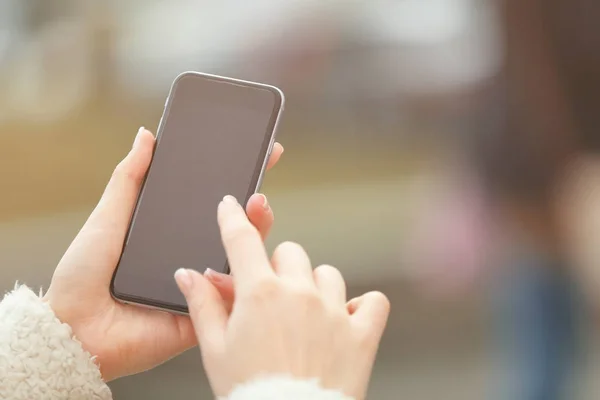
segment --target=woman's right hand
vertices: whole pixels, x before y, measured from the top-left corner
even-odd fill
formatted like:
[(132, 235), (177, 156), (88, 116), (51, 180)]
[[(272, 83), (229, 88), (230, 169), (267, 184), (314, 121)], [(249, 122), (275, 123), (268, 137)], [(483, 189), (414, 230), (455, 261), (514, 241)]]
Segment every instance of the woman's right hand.
[(219, 204), (218, 217), (223, 242), (233, 275), (235, 298), (231, 312), (217, 289), (202, 275), (192, 270), (178, 270), (175, 278), (187, 300), (201, 350), (204, 366), (216, 396), (226, 396), (234, 387), (260, 377), (284, 375), (299, 379), (317, 379), (322, 388), (337, 390), (356, 399), (364, 398), (379, 343), (387, 321), (390, 306), (387, 298), (379, 292), (370, 292), (347, 303), (345, 282), (339, 271), (331, 266), (321, 266), (313, 270), (306, 252), (296, 243), (284, 243), (277, 247), (270, 262), (257, 229), (250, 223), (243, 209), (233, 197), (228, 196)]

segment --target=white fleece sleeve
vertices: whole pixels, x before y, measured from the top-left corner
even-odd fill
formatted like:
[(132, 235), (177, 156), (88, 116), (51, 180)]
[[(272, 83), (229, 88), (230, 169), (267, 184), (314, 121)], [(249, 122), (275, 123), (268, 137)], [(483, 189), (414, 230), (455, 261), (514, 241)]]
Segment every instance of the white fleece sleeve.
[(43, 399), (48, 400), (112, 400), (111, 391), (103, 381), (99, 370), (90, 354), (85, 351), (77, 340), (73, 338), (71, 328), (58, 320), (49, 306), (37, 295), (25, 286), (21, 286), (6, 295), (0, 305), (0, 399), (23, 400)]
[[(26, 286), (20, 286), (8, 294), (0, 303), (0, 400), (8, 399), (13, 400), (111, 400), (112, 396), (109, 387), (102, 381), (99, 369), (93, 361), (93, 357), (82, 348), (81, 343), (74, 338), (70, 327), (60, 322), (46, 303)], [(354, 400), (339, 392), (321, 388), (316, 380), (306, 381), (283, 376), (264, 378), (241, 385), (235, 388), (226, 400)]]
[(221, 400), (323, 400), (355, 400), (338, 391), (323, 389), (316, 380), (297, 380), (290, 377), (280, 376), (278, 377), (269, 377), (250, 382), (236, 387), (227, 398)]

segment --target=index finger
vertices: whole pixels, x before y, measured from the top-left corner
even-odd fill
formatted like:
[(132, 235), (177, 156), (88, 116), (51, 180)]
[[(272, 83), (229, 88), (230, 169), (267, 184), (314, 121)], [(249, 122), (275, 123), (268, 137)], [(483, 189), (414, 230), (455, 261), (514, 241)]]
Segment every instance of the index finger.
[(233, 275), (234, 283), (238, 288), (252, 281), (263, 278), (274, 273), (270, 265), (268, 256), (259, 232), (250, 222), (243, 208), (233, 196), (225, 196), (218, 208), (218, 219), (222, 240), (228, 259), (230, 268)]

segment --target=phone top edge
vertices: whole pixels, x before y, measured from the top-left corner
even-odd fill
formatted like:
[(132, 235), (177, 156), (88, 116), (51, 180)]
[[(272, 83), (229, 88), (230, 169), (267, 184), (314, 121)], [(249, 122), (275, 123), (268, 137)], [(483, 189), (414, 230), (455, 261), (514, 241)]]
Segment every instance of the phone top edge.
[(196, 76), (210, 79), (214, 80), (247, 86), (255, 87), (264, 89), (274, 93), (279, 97), (280, 103), (280, 107), (282, 106), (285, 100), (285, 96), (282, 90), (274, 85), (251, 81), (234, 78), (213, 74), (206, 73), (195, 71), (188, 70), (180, 73), (175, 78), (171, 86), (171, 91), (180, 80), (186, 76)]

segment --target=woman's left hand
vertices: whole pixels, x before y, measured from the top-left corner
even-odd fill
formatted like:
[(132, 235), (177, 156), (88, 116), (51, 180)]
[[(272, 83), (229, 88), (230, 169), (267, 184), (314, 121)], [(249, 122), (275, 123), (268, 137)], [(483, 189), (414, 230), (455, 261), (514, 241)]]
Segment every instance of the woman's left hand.
[[(151, 160), (155, 141), (151, 133), (140, 128), (132, 149), (126, 157), (116, 168), (99, 203), (64, 255), (55, 271), (49, 290), (44, 297), (60, 320), (70, 325), (76, 338), (81, 341), (85, 350), (97, 357), (103, 377), (105, 381), (147, 370), (196, 345), (196, 338), (190, 318), (122, 304), (114, 300), (109, 293), (109, 285), (120, 256), (128, 227), (144, 177)], [(263, 195), (257, 194), (249, 200), (246, 210), (250, 220), (265, 238), (273, 222), (273, 214)], [(284, 148), (276, 142), (267, 167), (271, 167), (279, 160)]]

